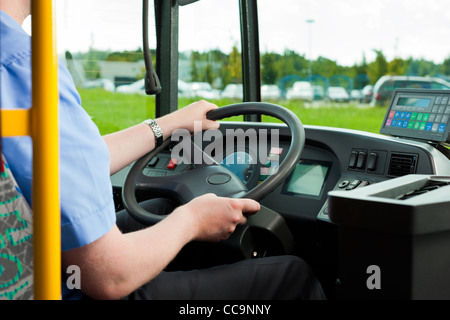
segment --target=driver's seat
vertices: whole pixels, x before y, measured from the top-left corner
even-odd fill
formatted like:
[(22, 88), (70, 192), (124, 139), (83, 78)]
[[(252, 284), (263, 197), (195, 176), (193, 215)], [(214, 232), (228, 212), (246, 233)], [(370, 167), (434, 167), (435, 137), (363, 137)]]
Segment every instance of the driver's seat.
[(33, 267), (32, 218), (32, 211), (26, 200), (23, 196), (2, 154), (0, 160), (0, 300), (26, 300), (33, 299)]

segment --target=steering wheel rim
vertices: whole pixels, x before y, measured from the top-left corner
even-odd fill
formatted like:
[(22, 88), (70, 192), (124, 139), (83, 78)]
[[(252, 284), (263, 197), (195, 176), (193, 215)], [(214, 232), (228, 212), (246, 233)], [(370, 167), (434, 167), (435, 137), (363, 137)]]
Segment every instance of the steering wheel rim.
[[(247, 198), (259, 201), (281, 184), (284, 180), (292, 171), (299, 160), (305, 144), (305, 134), (302, 122), (292, 111), (279, 105), (261, 102), (244, 102), (230, 105), (218, 108), (211, 111), (207, 114), (207, 118), (211, 120), (218, 120), (233, 116), (251, 114), (262, 114), (274, 117), (284, 122), (291, 132), (291, 141), (290, 146), (285, 157), (281, 163), (276, 173), (271, 175), (261, 183), (244, 194), (240, 194), (239, 198)], [(167, 138), (161, 146), (153, 150), (135, 162), (128, 173), (122, 191), (122, 197), (124, 206), (127, 211), (133, 218), (142, 223), (149, 225), (154, 224), (162, 220), (165, 216), (153, 214), (142, 208), (138, 203), (135, 196), (136, 186), (136, 177), (145, 167), (149, 161), (170, 144), (170, 138)]]

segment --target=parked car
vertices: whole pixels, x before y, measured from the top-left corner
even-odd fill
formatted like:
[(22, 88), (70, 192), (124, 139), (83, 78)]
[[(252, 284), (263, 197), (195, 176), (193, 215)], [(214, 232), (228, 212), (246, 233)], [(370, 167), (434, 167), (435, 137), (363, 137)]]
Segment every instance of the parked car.
[(228, 84), (224, 89), (221, 94), (221, 97), (224, 98), (235, 99), (242, 100), (243, 98), (243, 85), (241, 84)]
[(191, 86), (186, 82), (180, 79), (178, 81), (178, 96), (181, 97), (190, 98), (195, 97), (195, 93), (192, 90)]
[(361, 94), (361, 102), (366, 103), (370, 103), (372, 99), (373, 93), (373, 86), (371, 85), (367, 85), (362, 89)]
[(97, 79), (87, 80), (82, 84), (82, 88), (90, 89), (97, 88), (101, 88), (105, 90), (110, 92), (114, 92), (115, 91), (115, 87), (114, 83), (110, 80), (101, 78), (102, 79)]
[(280, 99), (281, 93), (281, 92), (278, 86), (276, 85), (262, 85), (261, 88), (261, 96), (262, 100), (276, 100)]
[(292, 100), (296, 99), (308, 101), (313, 101), (314, 97), (314, 94), (312, 86), (310, 82), (304, 81), (299, 81), (294, 83), (293, 87), (287, 90), (286, 97), (288, 100)]
[(191, 85), (190, 86), (192, 92), (195, 97), (207, 99), (218, 99), (220, 96), (219, 91), (213, 89), (211, 85), (207, 82), (192, 82), (187, 84)]
[(450, 89), (450, 83), (442, 79), (433, 77), (405, 76), (382, 76), (377, 82), (374, 87), (373, 92), (371, 103), (372, 106), (380, 105), (385, 106), (389, 103), (393, 93), (395, 89), (400, 88), (410, 88), (433, 89)]
[(320, 100), (324, 99), (325, 95), (325, 91), (323, 87), (321, 86), (313, 86), (313, 90), (314, 100)]
[(329, 87), (327, 91), (327, 98), (335, 102), (348, 102), (350, 98), (348, 92), (342, 87)]
[(362, 97), (362, 91), (357, 89), (353, 89), (352, 91), (351, 89), (350, 96), (351, 100), (355, 101), (360, 102)]
[[(140, 79), (135, 82), (131, 83), (132, 84), (121, 85), (116, 88), (116, 92), (123, 93), (131, 94), (136, 93), (145, 95), (145, 79)], [(178, 92), (179, 96), (184, 97), (194, 97), (194, 94), (190, 85), (184, 81), (182, 80), (178, 80)]]
[(116, 88), (116, 92), (123, 93), (134, 93), (145, 94), (145, 79), (141, 79), (137, 81), (130, 84), (125, 85), (121, 85)]

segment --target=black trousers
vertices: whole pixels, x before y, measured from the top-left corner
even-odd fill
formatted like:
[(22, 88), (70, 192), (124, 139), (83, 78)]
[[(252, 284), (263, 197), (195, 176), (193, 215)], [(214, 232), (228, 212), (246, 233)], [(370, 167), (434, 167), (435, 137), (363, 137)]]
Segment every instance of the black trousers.
[[(297, 256), (276, 256), (264, 258), (245, 260), (236, 263), (219, 266), (207, 269), (186, 271), (162, 272), (155, 278), (129, 295), (126, 299), (135, 300), (313, 300), (326, 299), (321, 286), (308, 264)], [(122, 211), (118, 215), (118, 225), (124, 233), (146, 227), (133, 220), (126, 212)], [(143, 202), (142, 206), (155, 213), (159, 209), (161, 214), (166, 213), (170, 208), (172, 204), (168, 201), (160, 199)]]

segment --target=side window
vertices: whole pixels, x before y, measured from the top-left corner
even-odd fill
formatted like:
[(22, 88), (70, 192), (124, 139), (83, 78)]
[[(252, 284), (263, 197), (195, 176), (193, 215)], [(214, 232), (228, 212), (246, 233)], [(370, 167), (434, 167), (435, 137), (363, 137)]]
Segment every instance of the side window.
[(206, 99), (221, 105), (229, 104), (235, 101), (242, 101), (242, 77), (239, 12), (239, 2), (235, 0), (222, 1), (202, 0), (179, 8), (179, 102), (180, 106), (186, 105), (191, 100)]
[(431, 89), (444, 90), (449, 90), (450, 88), (450, 87), (440, 83), (434, 82), (432, 82), (431, 85)]
[[(142, 0), (95, 0), (60, 0), (56, 2), (57, 36), (57, 51), (60, 61), (65, 64), (71, 73), (82, 100), (82, 106), (89, 114), (100, 130), (102, 135), (126, 128), (147, 118), (153, 117), (155, 108), (155, 96), (145, 96), (143, 88), (143, 80), (145, 73), (145, 67), (142, 48)], [(154, 10), (150, 7), (149, 14), (149, 42), (151, 50), (155, 51), (156, 37), (154, 21)]]
[[(280, 104), (298, 111), (306, 121), (315, 121), (319, 116), (308, 117), (310, 109), (314, 109), (319, 114), (322, 108), (329, 108), (335, 106), (338, 100), (340, 109), (347, 108), (352, 115), (364, 107), (370, 114), (372, 106), (385, 106), (394, 88), (405, 87), (405, 83), (387, 83), (377, 82), (384, 76), (396, 76), (437, 77), (450, 83), (450, 59), (448, 47), (444, 48), (436, 39), (446, 39), (450, 34), (450, 24), (446, 23), (449, 13), (448, 0), (375, 1), (333, 0), (278, 0), (275, 5), (272, 0), (258, 0), (258, 14), (260, 38), (262, 93), (275, 84), (280, 90)], [(342, 126), (342, 121), (335, 116), (336, 123), (321, 116), (321, 125)], [(337, 91), (336, 86), (345, 90), (348, 97), (337, 100), (330, 95)], [(310, 82), (311, 88), (299, 91), (296, 83)], [(273, 97), (263, 95), (263, 99), (268, 99)], [(367, 130), (363, 125), (360, 130)]]
[(395, 85), (394, 81), (386, 81), (380, 88), (380, 92), (381, 94), (385, 94), (394, 90), (396, 84), (398, 86), (401, 84), (397, 82)]

